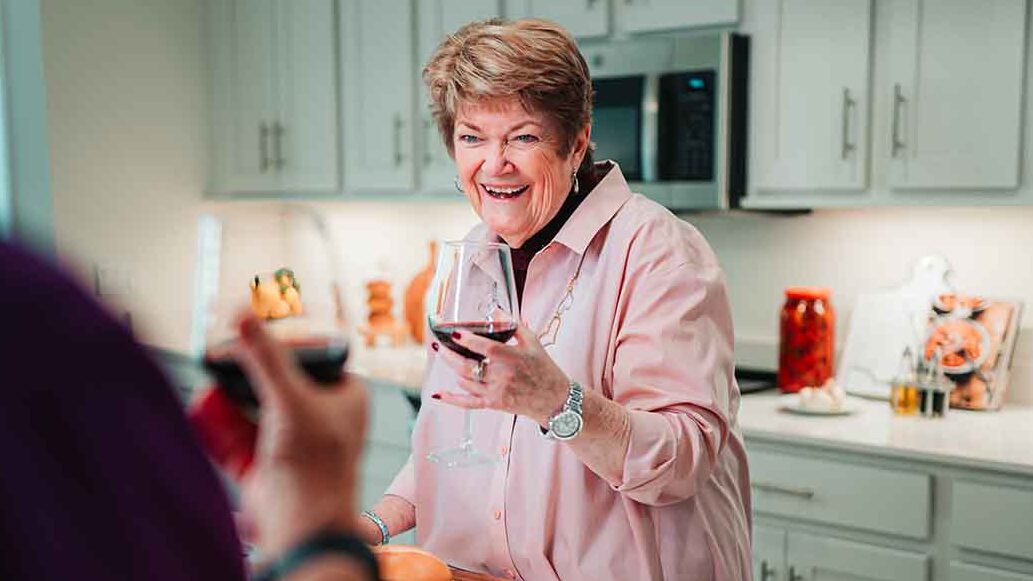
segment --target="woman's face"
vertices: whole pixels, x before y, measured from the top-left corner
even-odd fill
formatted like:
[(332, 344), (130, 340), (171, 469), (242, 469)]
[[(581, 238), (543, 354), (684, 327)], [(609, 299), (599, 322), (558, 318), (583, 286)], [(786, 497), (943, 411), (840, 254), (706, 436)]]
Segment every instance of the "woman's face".
[(519, 248), (554, 217), (571, 189), (573, 174), (582, 159), (589, 140), (590, 126), (586, 126), (577, 136), (569, 154), (561, 156), (559, 136), (545, 115), (526, 111), (516, 98), (466, 104), (457, 111), (454, 134), (454, 155), (460, 181), (475, 211), (487, 225), (512, 247)]

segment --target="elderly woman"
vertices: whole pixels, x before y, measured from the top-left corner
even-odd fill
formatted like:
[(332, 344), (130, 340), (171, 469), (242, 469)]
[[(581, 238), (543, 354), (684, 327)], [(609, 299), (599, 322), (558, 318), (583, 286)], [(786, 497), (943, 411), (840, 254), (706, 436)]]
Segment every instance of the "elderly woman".
[[(416, 526), (419, 544), (457, 566), (505, 577), (538, 580), (748, 579), (750, 575), (750, 504), (746, 456), (737, 423), (739, 393), (733, 378), (732, 323), (722, 273), (715, 256), (699, 232), (652, 201), (632, 192), (615, 162), (593, 163), (590, 140), (592, 91), (587, 66), (569, 33), (549, 21), (489, 21), (467, 25), (441, 43), (423, 72), (436, 122), (458, 170), (457, 183), (483, 222), (468, 235), (468, 240), (503, 241), (511, 247), (523, 324), (509, 345), (465, 333), (452, 335), (457, 344), (487, 357), (485, 366), (434, 343), (410, 460), (378, 504), (360, 520), (366, 538), (375, 543)], [(450, 470), (425, 460), (429, 450), (460, 440), (463, 409), (478, 409), (475, 444), (498, 455), (498, 464)]]

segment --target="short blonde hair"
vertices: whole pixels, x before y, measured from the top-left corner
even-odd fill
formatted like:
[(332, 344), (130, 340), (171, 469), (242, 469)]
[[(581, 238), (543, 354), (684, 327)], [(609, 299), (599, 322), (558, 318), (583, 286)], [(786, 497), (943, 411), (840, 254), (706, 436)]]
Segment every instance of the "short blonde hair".
[[(591, 120), (592, 102), (592, 88), (587, 65), (572, 36), (564, 28), (550, 21), (535, 19), (515, 20), (491, 19), (467, 24), (441, 42), (423, 70), (423, 80), (427, 87), (431, 110), (449, 154), (454, 156), (453, 143), (454, 124), (458, 108), (463, 104), (499, 98), (517, 97), (527, 111), (543, 114), (553, 122), (559, 134), (559, 154), (569, 154), (577, 134)], [(591, 164), (590, 150), (581, 164), (582, 169)]]

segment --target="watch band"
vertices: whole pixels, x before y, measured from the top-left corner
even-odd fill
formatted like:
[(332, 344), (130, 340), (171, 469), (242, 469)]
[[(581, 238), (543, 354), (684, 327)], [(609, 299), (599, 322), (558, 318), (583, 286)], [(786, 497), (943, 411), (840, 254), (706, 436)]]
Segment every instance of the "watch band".
[(256, 573), (250, 578), (254, 581), (272, 581), (283, 578), (301, 567), (312, 559), (328, 553), (333, 553), (350, 556), (362, 562), (370, 575), (369, 579), (376, 581), (380, 579), (378, 565), (375, 557), (366, 544), (353, 535), (339, 532), (325, 531), (313, 536), (292, 548), (267, 567)]
[(562, 409), (549, 419), (549, 429), (539, 426), (540, 432), (545, 438), (551, 440), (566, 441), (576, 437), (583, 427), (583, 423), (574, 434), (566, 437), (561, 437), (554, 433), (553, 428), (554, 421), (562, 415), (571, 413), (576, 414), (578, 418), (582, 418), (583, 389), (581, 385), (576, 381), (571, 380), (567, 399)]
[(368, 510), (362, 512), (361, 515), (371, 521), (380, 529), (381, 537), (380, 545), (385, 545), (389, 543), (391, 538), (387, 525), (377, 514)]

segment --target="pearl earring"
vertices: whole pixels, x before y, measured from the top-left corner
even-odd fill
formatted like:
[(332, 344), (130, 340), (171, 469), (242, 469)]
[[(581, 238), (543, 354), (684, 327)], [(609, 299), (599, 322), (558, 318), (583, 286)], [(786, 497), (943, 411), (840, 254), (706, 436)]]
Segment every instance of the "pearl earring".
[(575, 170), (572, 175), (573, 183), (573, 193), (578, 195), (579, 191), (579, 183), (576, 170)]

